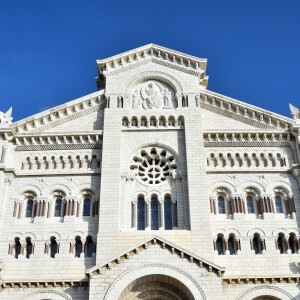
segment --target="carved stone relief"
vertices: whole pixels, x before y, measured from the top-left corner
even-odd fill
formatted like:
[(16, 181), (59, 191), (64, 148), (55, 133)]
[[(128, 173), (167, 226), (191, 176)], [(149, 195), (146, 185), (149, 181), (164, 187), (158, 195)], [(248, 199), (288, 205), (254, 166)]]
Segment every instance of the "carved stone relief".
[(177, 107), (176, 103), (174, 91), (170, 87), (163, 83), (154, 80), (150, 80), (146, 82), (141, 84), (140, 84), (134, 88), (131, 94), (132, 109), (171, 109)]

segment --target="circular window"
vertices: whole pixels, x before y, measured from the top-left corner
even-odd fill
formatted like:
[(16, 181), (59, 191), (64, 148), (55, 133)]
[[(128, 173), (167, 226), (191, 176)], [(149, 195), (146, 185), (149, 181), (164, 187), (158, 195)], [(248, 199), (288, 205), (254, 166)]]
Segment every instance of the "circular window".
[(151, 185), (159, 184), (167, 180), (167, 177), (172, 174), (172, 171), (177, 168), (174, 157), (165, 150), (154, 148), (144, 150), (140, 151), (140, 155), (133, 158), (134, 164), (131, 165), (131, 169), (135, 171), (136, 177), (143, 183)]

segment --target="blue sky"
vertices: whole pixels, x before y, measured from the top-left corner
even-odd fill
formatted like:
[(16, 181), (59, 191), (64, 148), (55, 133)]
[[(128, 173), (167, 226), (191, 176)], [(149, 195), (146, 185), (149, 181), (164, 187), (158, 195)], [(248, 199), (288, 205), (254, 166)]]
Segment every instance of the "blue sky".
[(208, 85), (208, 89), (290, 117), (289, 101), (300, 108), (300, 1), (230, 1), (201, 1), (155, 1), (99, 1), (13, 0), (7, 1), (1, 0), (0, 5), (0, 110), (6, 110), (12, 105), (14, 121), (24, 118), (44, 110), (96, 91), (95, 77), (97, 76), (96, 60), (117, 54), (152, 42), (170, 48), (203, 58), (208, 58), (207, 73), (210, 77)]

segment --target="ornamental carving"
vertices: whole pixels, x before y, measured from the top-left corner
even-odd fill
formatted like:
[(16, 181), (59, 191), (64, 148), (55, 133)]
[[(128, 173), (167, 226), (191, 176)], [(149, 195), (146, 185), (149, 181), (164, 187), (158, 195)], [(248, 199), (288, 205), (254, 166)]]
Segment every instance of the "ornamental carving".
[(171, 180), (171, 178), (176, 178), (177, 168), (178, 168), (174, 156), (166, 150), (155, 147), (151, 148), (149, 147), (144, 149), (137, 155), (133, 157), (133, 161), (130, 168), (139, 182), (145, 185), (158, 185)]
[(12, 119), (13, 119), (11, 116), (12, 112), (12, 108), (11, 108), (5, 113), (0, 111), (0, 124), (10, 124), (12, 123)]
[(176, 107), (175, 102), (175, 98), (174, 91), (169, 87), (167, 85), (157, 81), (151, 80), (141, 84), (134, 88), (131, 94), (132, 109), (146, 109), (144, 110), (153, 109), (171, 109)]

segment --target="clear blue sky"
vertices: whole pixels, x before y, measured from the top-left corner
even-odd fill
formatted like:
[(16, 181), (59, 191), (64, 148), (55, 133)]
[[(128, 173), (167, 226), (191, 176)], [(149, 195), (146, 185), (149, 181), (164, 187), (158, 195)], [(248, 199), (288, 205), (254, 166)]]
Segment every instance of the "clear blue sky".
[(94, 79), (97, 75), (96, 60), (117, 54), (152, 42), (170, 48), (203, 58), (208, 58), (207, 73), (210, 77), (208, 85), (208, 89), (290, 117), (288, 102), (300, 107), (300, 1), (230, 1), (199, 0), (195, 1), (130, 1), (94, 1), (18, 0), (0, 0), (0, 110), (6, 110), (12, 105), (14, 121), (24, 118), (44, 110), (96, 91), (96, 84)]

